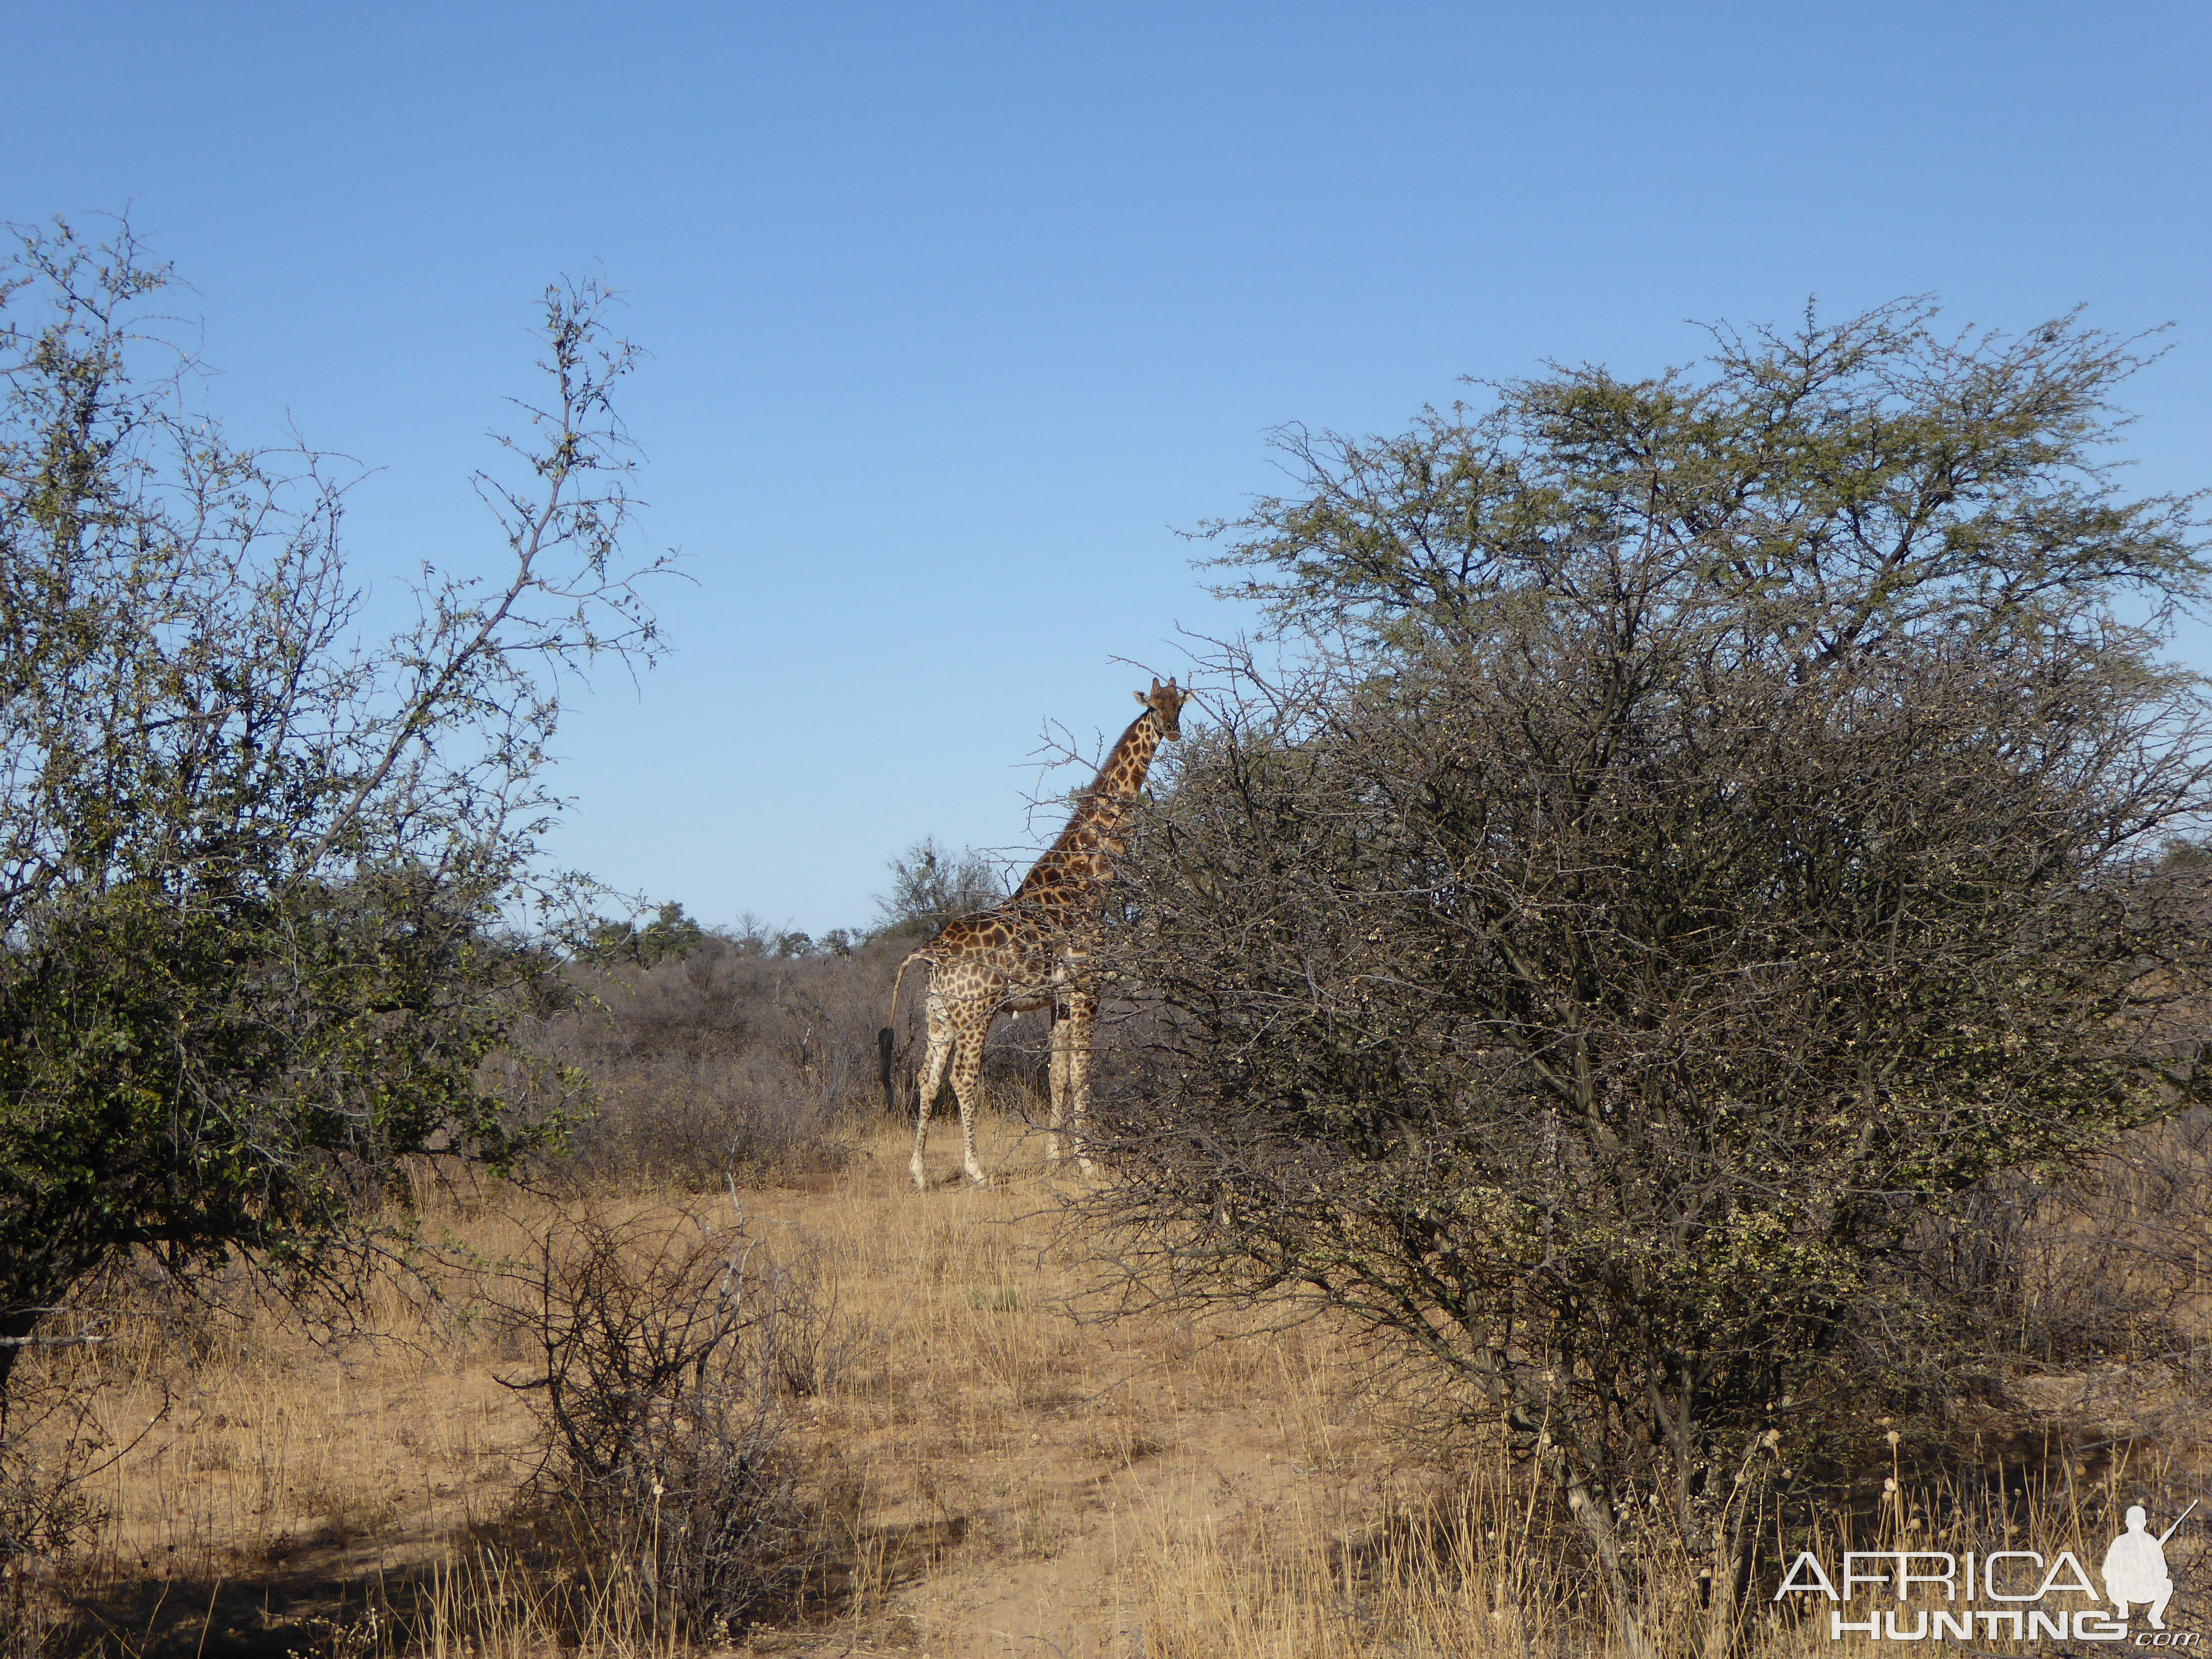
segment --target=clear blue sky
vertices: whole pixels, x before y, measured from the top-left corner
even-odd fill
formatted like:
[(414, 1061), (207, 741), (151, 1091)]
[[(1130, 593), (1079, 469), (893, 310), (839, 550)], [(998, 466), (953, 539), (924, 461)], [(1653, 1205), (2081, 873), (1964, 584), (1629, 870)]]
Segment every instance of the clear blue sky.
[(1698, 353), (1692, 319), (1788, 319), (1814, 295), (1832, 314), (1933, 289), (1953, 319), (2022, 327), (2081, 302), (2110, 330), (2177, 323), (2172, 353), (2133, 385), (2140, 483), (2172, 489), (2212, 480), (2212, 8), (2196, 4), (1121, 6), (99, 5), (8, 8), (9, 87), (0, 108), (0, 217), (124, 208), (197, 288), (216, 404), (238, 439), (273, 439), (287, 411), (308, 440), (379, 469), (355, 494), (349, 540), (364, 576), (485, 559), (492, 544), (466, 483), (505, 395), (526, 390), (532, 300), (552, 276), (600, 269), (629, 296), (626, 330), (655, 353), (626, 406), (647, 455), (646, 538), (683, 550), (697, 585), (661, 593), (678, 653), (639, 687), (606, 682), (564, 727), (565, 860), (717, 922), (747, 910), (814, 932), (866, 921), (888, 858), (919, 836), (1004, 849), (1042, 844), (1024, 805), (1046, 781), (1024, 764), (1048, 718), (1086, 736), (1119, 729), (1143, 674), (1185, 667), (1176, 629), (1233, 629), (1175, 534), (1271, 485), (1265, 430), (1279, 422), (1393, 431), (1465, 374), (1509, 375), (1553, 357), (1645, 370)]

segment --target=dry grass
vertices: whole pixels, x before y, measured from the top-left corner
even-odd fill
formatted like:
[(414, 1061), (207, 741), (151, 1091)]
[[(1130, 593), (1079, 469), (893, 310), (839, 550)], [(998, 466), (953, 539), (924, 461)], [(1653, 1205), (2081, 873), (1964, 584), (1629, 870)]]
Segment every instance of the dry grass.
[[(836, 1528), (842, 1565), (835, 1601), (780, 1629), (731, 1632), (730, 1644), (748, 1651), (1257, 1659), (1261, 1656), (1585, 1653), (1603, 1648), (1593, 1610), (1546, 1540), (1556, 1522), (1504, 1468), (1443, 1468), (1404, 1440), (1349, 1343), (1321, 1322), (1283, 1330), (1164, 1322), (1079, 1322), (1065, 1305), (1085, 1285), (1083, 1263), (1054, 1243), (1037, 1144), (1009, 1119), (985, 1124), (985, 1162), (1005, 1174), (991, 1191), (908, 1189), (906, 1131), (863, 1134), (848, 1165), (801, 1187), (744, 1191), (750, 1228), (790, 1263), (811, 1262), (822, 1337), (790, 1404), (812, 1502)], [(612, 1575), (562, 1585), (531, 1557), (509, 1522), (532, 1446), (527, 1407), (501, 1383), (527, 1361), (481, 1274), (452, 1269), (432, 1299), (395, 1280), (377, 1287), (371, 1337), (319, 1346), (273, 1309), (186, 1329), (159, 1327), (94, 1357), (56, 1356), (105, 1373), (97, 1407), (110, 1433), (135, 1444), (94, 1486), (109, 1515), (93, 1553), (70, 1574), (81, 1627), (121, 1659), (307, 1652), (356, 1659), (402, 1650), (522, 1657), (572, 1642), (626, 1656), (657, 1646), (636, 1586)], [(554, 1200), (514, 1193), (467, 1207), (440, 1200), (429, 1219), (485, 1263), (525, 1257)], [(2103, 1547), (2110, 1505), (2156, 1471), (2114, 1466), (2034, 1507), (2034, 1530)], [(1765, 1622), (1758, 1645), (1770, 1651), (1837, 1651), (1824, 1629)], [(1913, 1513), (1862, 1517), (1864, 1539), (1927, 1535)], [(1990, 1511), (1972, 1523), (1977, 1538), (2026, 1537), (2018, 1511)], [(933, 1165), (949, 1170), (953, 1143), (939, 1136)], [(630, 1199), (640, 1214), (682, 1199)]]

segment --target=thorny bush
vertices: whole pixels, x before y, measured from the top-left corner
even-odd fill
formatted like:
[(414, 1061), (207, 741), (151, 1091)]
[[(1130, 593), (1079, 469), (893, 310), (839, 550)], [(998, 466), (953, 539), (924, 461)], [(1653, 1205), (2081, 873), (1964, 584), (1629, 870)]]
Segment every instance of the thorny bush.
[(732, 1192), (729, 1219), (718, 1220), (710, 1207), (617, 1217), (586, 1206), (546, 1228), (532, 1258), (505, 1280), (503, 1318), (532, 1354), (531, 1374), (507, 1381), (529, 1396), (542, 1430), (544, 1457), (531, 1491), (579, 1575), (602, 1579), (611, 1571), (632, 1574), (653, 1629), (699, 1640), (765, 1613), (818, 1605), (838, 1578), (836, 1528), (818, 1501), (810, 1500), (799, 1458), (786, 1440), (790, 1401), (824, 1387), (842, 1361), (841, 1329), (805, 1258), (781, 1261), (746, 1227)]
[(2100, 453), (2131, 350), (2065, 318), (2021, 337), (1939, 337), (1922, 307), (1744, 339), (1723, 331), (1711, 364), (1639, 382), (1581, 368), (1500, 387), (1488, 413), (1432, 414), (1398, 439), (1285, 438), (1304, 489), (1219, 530), (1297, 645), (1281, 672), (1226, 653), (1211, 729), (1187, 744), (1134, 836), (1101, 970), (1158, 1000), (1149, 1039), (1107, 1052), (1093, 1135), (1118, 1179), (1088, 1201), (1130, 1249), (1130, 1293), (1199, 1298), (1299, 1291), (1353, 1314), (1503, 1435), (1573, 1511), (1630, 1648), (1643, 1646), (1660, 1564), (1686, 1554), (1710, 1576), (1708, 1653), (1731, 1648), (1756, 1558), (1821, 1472), (1869, 1462), (1870, 1423), (1997, 1360), (1974, 1272), (1934, 1273), (1933, 1234), (2008, 1181), (2078, 1166), (2193, 1097), (2212, 957), (2203, 877), (2160, 857), (2212, 811), (2203, 685), (2160, 661), (2166, 608), (2205, 594), (2204, 526), (2192, 499), (2124, 499)]

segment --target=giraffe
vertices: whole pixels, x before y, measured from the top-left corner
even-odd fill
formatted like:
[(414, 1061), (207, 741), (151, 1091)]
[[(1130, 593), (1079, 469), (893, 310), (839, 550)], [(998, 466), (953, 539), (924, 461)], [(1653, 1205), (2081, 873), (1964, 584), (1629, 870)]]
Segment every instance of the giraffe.
[(908, 967), (926, 962), (933, 971), (926, 1005), (927, 1045), (921, 1083), (916, 1139), (908, 1170), (918, 1189), (927, 1190), (923, 1156), (930, 1116), (949, 1073), (959, 1107), (965, 1175), (976, 1186), (988, 1182), (975, 1153), (973, 1109), (979, 1091), (985, 1036), (996, 1014), (1042, 1009), (1051, 1011), (1050, 1119), (1046, 1151), (1048, 1164), (1057, 1164), (1064, 1121), (1083, 1174), (1091, 1172), (1084, 1139), (1091, 1048), (1097, 1004), (1088, 971), (1087, 939), (1097, 926), (1095, 906), (1121, 847), (1120, 834), (1160, 743), (1179, 739), (1179, 712), (1188, 697), (1172, 679), (1133, 694), (1144, 710), (1121, 735), (1060, 834), (1004, 903), (953, 921), (900, 965), (891, 997), (894, 1024), (899, 985)]

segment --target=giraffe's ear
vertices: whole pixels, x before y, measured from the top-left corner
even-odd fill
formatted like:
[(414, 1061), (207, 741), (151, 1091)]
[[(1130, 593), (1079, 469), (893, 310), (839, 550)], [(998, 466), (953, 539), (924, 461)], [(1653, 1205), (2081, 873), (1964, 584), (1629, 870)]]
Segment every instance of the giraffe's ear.
[(1146, 694), (1141, 691), (1133, 691), (1133, 696), (1140, 705), (1149, 707), (1149, 700)]

